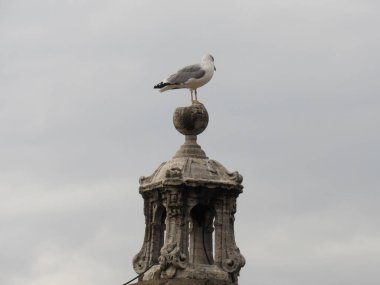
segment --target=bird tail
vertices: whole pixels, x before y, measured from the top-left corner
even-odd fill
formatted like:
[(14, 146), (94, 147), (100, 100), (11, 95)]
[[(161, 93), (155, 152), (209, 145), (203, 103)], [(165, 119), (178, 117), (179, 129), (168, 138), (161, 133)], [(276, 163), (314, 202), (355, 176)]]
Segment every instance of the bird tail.
[(154, 89), (160, 89), (165, 87), (169, 85), (171, 85), (171, 84), (166, 82), (164, 83), (165, 82), (161, 82), (157, 84), (154, 86)]

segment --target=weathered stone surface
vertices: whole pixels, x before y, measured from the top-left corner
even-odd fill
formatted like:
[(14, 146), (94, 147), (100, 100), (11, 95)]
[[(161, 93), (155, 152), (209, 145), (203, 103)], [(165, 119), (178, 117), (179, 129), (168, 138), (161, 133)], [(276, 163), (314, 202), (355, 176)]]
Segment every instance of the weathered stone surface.
[(149, 176), (140, 178), (140, 191), (142, 192), (156, 188), (172, 185), (180, 186), (181, 185), (197, 187), (202, 187), (215, 188), (219, 187), (231, 189), (235, 189), (240, 192), (243, 187), (241, 184), (243, 177), (237, 172), (230, 172), (222, 165), (218, 162), (214, 160), (206, 158), (182, 157), (174, 157), (174, 158), (161, 164), (153, 174)]
[(158, 279), (160, 280), (155, 280), (141, 281), (137, 283), (133, 283), (136, 285), (236, 285), (236, 282), (235, 284), (231, 282), (227, 281), (212, 280), (206, 279), (201, 280), (189, 279)]
[(191, 106), (187, 107), (180, 107), (176, 109), (173, 118), (173, 123), (175, 127), (178, 131), (184, 135), (198, 135), (203, 132), (206, 128), (209, 120), (208, 113), (204, 105), (200, 103), (196, 103)]
[(243, 177), (237, 172), (230, 172), (217, 161), (209, 159), (196, 141), (196, 135), (200, 133), (206, 128), (208, 121), (207, 109), (201, 104), (196, 104), (189, 107), (177, 108), (173, 120), (178, 131), (185, 135), (185, 142), (172, 159), (161, 164), (152, 175), (140, 178), (140, 192), (144, 199), (144, 211), (146, 227), (143, 245), (140, 251), (133, 259), (133, 265), (136, 272), (140, 274), (144, 273), (139, 284), (146, 285), (173, 285), (177, 284), (186, 285), (237, 285), (237, 280), (241, 267), (245, 265), (245, 260), (235, 242), (234, 227), (236, 208), (236, 200), (243, 188), (242, 184)]

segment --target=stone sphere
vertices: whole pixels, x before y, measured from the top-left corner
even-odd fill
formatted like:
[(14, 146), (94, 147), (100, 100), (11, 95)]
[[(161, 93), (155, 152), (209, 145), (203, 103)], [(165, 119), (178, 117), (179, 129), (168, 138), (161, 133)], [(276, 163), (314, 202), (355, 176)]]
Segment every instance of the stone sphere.
[(208, 113), (206, 109), (203, 104), (198, 103), (187, 107), (178, 107), (175, 111), (173, 117), (173, 123), (175, 127), (181, 134), (186, 135), (197, 135), (203, 132), (206, 128), (209, 120)]

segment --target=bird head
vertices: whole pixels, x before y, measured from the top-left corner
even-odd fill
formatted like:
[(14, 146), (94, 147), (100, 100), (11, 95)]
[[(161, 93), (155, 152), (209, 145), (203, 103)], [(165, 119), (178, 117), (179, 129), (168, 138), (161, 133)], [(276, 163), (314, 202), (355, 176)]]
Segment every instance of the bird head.
[(214, 69), (216, 72), (216, 68), (214, 64), (214, 57), (210, 54), (205, 54), (202, 58), (202, 62), (207, 61), (213, 62), (211, 63), (214, 65)]

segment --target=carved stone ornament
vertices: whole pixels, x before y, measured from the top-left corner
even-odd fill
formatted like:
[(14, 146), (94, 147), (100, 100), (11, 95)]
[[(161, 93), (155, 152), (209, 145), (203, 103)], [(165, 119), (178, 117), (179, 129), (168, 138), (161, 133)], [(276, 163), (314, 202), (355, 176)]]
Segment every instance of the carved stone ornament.
[(160, 268), (162, 272), (161, 274), (162, 278), (171, 278), (175, 276), (177, 269), (182, 269), (186, 268), (186, 255), (180, 252), (180, 250), (177, 244), (176, 243), (172, 243), (165, 246), (161, 249), (161, 255), (159, 259)]

